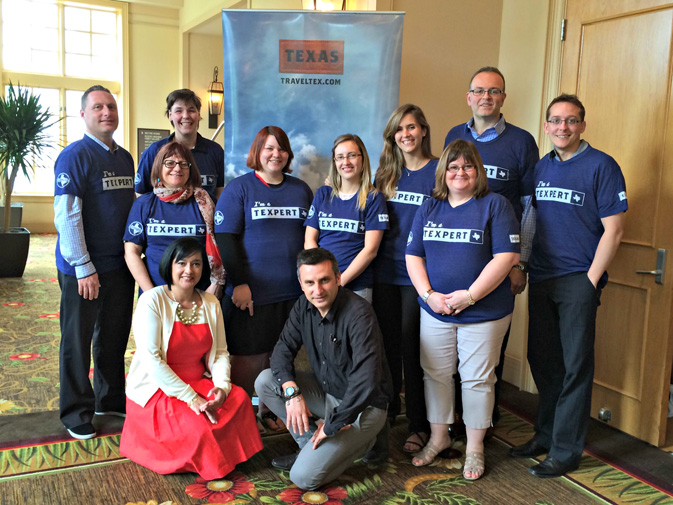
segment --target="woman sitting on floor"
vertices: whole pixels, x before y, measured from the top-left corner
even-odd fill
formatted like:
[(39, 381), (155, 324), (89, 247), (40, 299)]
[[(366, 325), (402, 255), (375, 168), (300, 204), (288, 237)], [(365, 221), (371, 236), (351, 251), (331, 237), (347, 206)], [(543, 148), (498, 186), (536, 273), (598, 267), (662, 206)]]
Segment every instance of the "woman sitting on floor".
[(195, 472), (207, 480), (219, 479), (230, 473), (238, 463), (245, 461), (263, 448), (249, 399), (244, 390), (231, 384), (229, 359), (220, 304), (215, 296), (195, 288), (202, 276), (208, 277), (210, 273), (205, 248), (195, 239), (187, 237), (176, 240), (165, 250), (159, 265), (159, 272), (166, 285), (153, 288), (140, 295), (133, 320), (133, 332), (137, 348), (127, 379), (126, 419), (121, 438), (120, 453), (133, 461), (158, 473)]

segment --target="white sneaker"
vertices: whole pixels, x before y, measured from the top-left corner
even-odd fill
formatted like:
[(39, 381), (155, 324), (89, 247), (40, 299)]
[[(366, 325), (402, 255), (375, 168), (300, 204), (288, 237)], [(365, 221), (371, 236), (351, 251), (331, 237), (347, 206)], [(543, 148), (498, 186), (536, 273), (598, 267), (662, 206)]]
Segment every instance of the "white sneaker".
[(114, 411), (104, 411), (102, 412), (95, 412), (95, 415), (102, 416), (113, 416), (125, 418), (126, 414), (122, 412)]
[(71, 437), (82, 440), (90, 439), (95, 437), (96, 435), (95, 429), (91, 423), (85, 423), (85, 424), (72, 428), (66, 428)]

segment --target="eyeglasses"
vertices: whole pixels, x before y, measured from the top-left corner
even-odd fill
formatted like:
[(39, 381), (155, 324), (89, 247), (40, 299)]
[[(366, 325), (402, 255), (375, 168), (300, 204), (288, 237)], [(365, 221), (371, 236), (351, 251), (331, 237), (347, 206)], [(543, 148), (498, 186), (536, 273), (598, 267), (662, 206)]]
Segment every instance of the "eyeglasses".
[(580, 124), (581, 122), (578, 118), (570, 117), (572, 118), (563, 119), (555, 117), (550, 119), (546, 121), (554, 125), (559, 125), (564, 122), (568, 126), (574, 126)]
[(173, 160), (168, 159), (163, 161), (163, 165), (170, 169), (174, 169), (176, 165), (178, 165), (183, 169), (188, 169), (191, 167), (191, 163), (184, 161), (177, 162)]
[(448, 171), (449, 172), (454, 174), (458, 173), (461, 169), (466, 173), (472, 172), (476, 170), (476, 166), (469, 164), (467, 164), (462, 166), (456, 165), (449, 165), (447, 169)]
[(338, 155), (334, 157), (334, 161), (338, 163), (344, 162), (346, 158), (350, 161), (353, 161), (358, 157), (363, 155), (359, 153), (355, 153), (351, 152), (344, 156), (345, 155)]
[(487, 93), (492, 96), (498, 96), (504, 93), (504, 91), (497, 88), (492, 88), (488, 89), (482, 88), (475, 88), (468, 91), (471, 93), (475, 96), (482, 96), (486, 93)]

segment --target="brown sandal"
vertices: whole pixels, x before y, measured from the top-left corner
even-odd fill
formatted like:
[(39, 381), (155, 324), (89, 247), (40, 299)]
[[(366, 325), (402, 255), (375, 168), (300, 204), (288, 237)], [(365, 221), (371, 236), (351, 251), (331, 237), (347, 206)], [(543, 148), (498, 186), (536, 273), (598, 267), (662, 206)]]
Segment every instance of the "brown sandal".
[[(474, 481), (482, 477), (485, 471), (485, 460), (483, 452), (466, 452), (466, 456), (463, 471), (463, 477), (467, 480)], [(468, 477), (468, 473), (473, 476)]]
[(431, 441), (424, 447), (424, 449), (413, 456), (412, 460), (412, 464), (417, 467), (425, 466), (429, 465), (433, 463), (438, 454), (446, 448), (441, 448), (433, 445)]

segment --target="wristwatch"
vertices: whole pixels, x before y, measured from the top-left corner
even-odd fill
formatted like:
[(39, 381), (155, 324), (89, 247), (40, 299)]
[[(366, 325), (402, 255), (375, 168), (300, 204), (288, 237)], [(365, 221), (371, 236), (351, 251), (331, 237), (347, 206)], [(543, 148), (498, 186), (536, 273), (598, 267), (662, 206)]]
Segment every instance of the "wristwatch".
[(427, 303), (427, 301), (431, 295), (431, 294), (435, 292), (433, 289), (428, 289), (430, 290), (426, 291), (422, 297), (422, 301), (425, 303)]
[(468, 305), (471, 306), (475, 305), (476, 301), (473, 299), (469, 290), (466, 290), (466, 292), (468, 300)]
[(526, 265), (522, 264), (515, 264), (513, 268), (519, 269), (521, 272), (526, 273), (528, 272), (528, 268)]
[(289, 386), (284, 390), (283, 395), (283, 400), (287, 402), (288, 401), (300, 395), (301, 395), (300, 389), (296, 386)]

